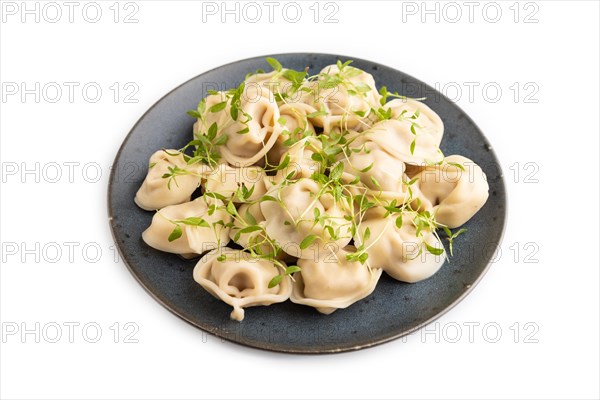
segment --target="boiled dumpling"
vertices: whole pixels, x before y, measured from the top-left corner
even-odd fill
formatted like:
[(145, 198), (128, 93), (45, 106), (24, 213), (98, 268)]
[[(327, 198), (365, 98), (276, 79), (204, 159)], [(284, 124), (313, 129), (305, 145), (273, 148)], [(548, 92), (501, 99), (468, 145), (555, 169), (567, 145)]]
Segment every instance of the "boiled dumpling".
[(280, 184), (285, 178), (290, 179), (310, 178), (315, 173), (320, 172), (321, 165), (319, 162), (312, 159), (313, 154), (320, 152), (322, 148), (321, 142), (315, 137), (309, 136), (299, 141), (289, 148), (289, 150), (282, 155), (278, 165), (280, 165), (287, 161), (287, 166), (277, 171), (273, 181)]
[(443, 254), (435, 255), (427, 250), (425, 243), (431, 247), (443, 251), (443, 246), (430, 228), (423, 229), (421, 237), (416, 236), (417, 228), (413, 222), (415, 214), (407, 212), (402, 213), (402, 223), (400, 227), (396, 224), (396, 218), (384, 217), (385, 211), (382, 207), (376, 207), (368, 210), (354, 237), (355, 244), (359, 246), (363, 245), (368, 256), (366, 263), (373, 268), (381, 268), (392, 277), (398, 280), (411, 283), (423, 280), (433, 275), (443, 264), (445, 260)]
[(285, 77), (286, 69), (279, 71), (273, 71), (266, 73), (258, 73), (250, 75), (245, 79), (244, 96), (251, 100), (263, 96), (272, 96), (271, 100), (280, 104), (294, 102), (302, 96), (302, 92), (297, 92), (293, 86), (293, 83)]
[(269, 283), (279, 272), (278, 268), (270, 261), (259, 258), (252, 258), (249, 252), (224, 248), (211, 253), (200, 260), (194, 269), (193, 274), (194, 280), (215, 297), (232, 306), (231, 318), (240, 321), (244, 320), (244, 308), (262, 305), (264, 306), (285, 301), (289, 298), (292, 288), (290, 276), (284, 276), (280, 283), (272, 288), (268, 287)]
[(411, 130), (412, 123), (408, 120), (401, 120), (392, 119), (381, 121), (375, 124), (369, 129), (359, 134), (362, 140), (375, 142), (396, 158), (408, 164), (421, 165), (427, 165), (439, 162), (443, 160), (443, 155), (439, 149), (436, 137), (426, 132), (420, 132), (417, 127), (414, 134)]
[(262, 196), (266, 193), (265, 179), (267, 178), (265, 171), (261, 167), (255, 166), (251, 166), (236, 168), (222, 162), (209, 171), (203, 173), (204, 178), (203, 189), (207, 192), (216, 193), (226, 198), (233, 198), (233, 201), (237, 202), (241, 200), (236, 194), (243, 184), (251, 194), (243, 200), (254, 201)]
[(444, 131), (444, 126), (440, 117), (425, 104), (416, 100), (408, 98), (403, 98), (390, 101), (383, 106), (384, 109), (391, 109), (393, 119), (406, 120), (417, 124), (415, 128), (417, 133), (430, 135), (435, 139), (435, 143), (439, 146), (441, 142)]
[[(196, 165), (188, 165), (184, 158), (183, 154), (176, 150), (159, 150), (150, 157), (150, 161), (148, 173), (137, 193), (134, 200), (139, 207), (145, 210), (155, 210), (170, 205), (178, 204), (189, 201), (192, 194), (199, 185), (200, 179)], [(175, 168), (187, 171), (186, 173), (178, 175), (173, 178), (163, 178), (163, 175), (172, 173), (170, 170)]]
[(275, 165), (279, 162), (289, 147), (284, 144), (287, 140), (291, 139), (296, 142), (306, 136), (315, 136), (315, 131), (313, 126), (306, 116), (314, 111), (314, 108), (304, 103), (286, 103), (279, 106), (280, 118), (279, 122), (282, 127), (282, 131), (274, 145), (268, 152), (268, 159), (270, 164)]
[(329, 65), (322, 70), (317, 80), (308, 85), (310, 93), (307, 97), (307, 103), (320, 111), (322, 106), (325, 115), (320, 114), (310, 119), (315, 126), (322, 127), (327, 133), (335, 128), (362, 130), (370, 126), (363, 121), (372, 108), (378, 108), (381, 97), (376, 88), (373, 76), (365, 71), (349, 66), (344, 66), (341, 71), (338, 65)]
[(282, 126), (279, 122), (280, 114), (277, 104), (265, 94), (251, 101), (242, 96), (241, 105), (237, 121), (231, 120), (218, 135), (227, 135), (227, 142), (218, 148), (223, 159), (231, 165), (237, 167), (249, 166), (259, 162), (263, 162), (268, 152), (274, 145), (282, 130)]
[(302, 270), (294, 274), (294, 281), (291, 302), (315, 307), (320, 313), (329, 314), (340, 308), (345, 308), (366, 297), (372, 293), (382, 273), (382, 269), (371, 269), (357, 261), (349, 261), (346, 256), (357, 249), (348, 247), (336, 253), (326, 254), (316, 260), (312, 259), (298, 259), (298, 265)]
[[(370, 191), (375, 194), (380, 198), (400, 200), (402, 203), (410, 199), (410, 194), (407, 188), (407, 183), (410, 179), (405, 174), (405, 163), (389, 153), (379, 144), (359, 137), (352, 145), (355, 150), (346, 155), (341, 159), (344, 165), (344, 173), (343, 178), (346, 183), (354, 182), (358, 177), (360, 183)], [(353, 194), (361, 194), (366, 192), (359, 187), (357, 190), (353, 190)], [(351, 185), (351, 189), (356, 188), (356, 185)]]
[[(322, 185), (311, 179), (304, 178), (286, 185), (276, 185), (267, 193), (273, 200), (260, 202), (261, 210), (266, 220), (265, 227), (269, 236), (277, 241), (282, 249), (291, 256), (302, 258), (314, 258), (327, 253), (326, 248), (331, 245), (341, 248), (347, 245), (351, 239), (350, 231), (351, 227), (352, 212), (349, 203), (343, 198), (336, 200), (331, 194), (322, 191)], [(321, 222), (315, 222), (315, 214), (317, 214)], [(330, 236), (332, 231), (335, 237)]]
[[(152, 219), (151, 225), (142, 233), (142, 238), (149, 246), (162, 251), (180, 254), (201, 254), (207, 251), (226, 245), (229, 241), (229, 227), (225, 226), (231, 222), (231, 217), (224, 209), (223, 201), (204, 195), (194, 200), (186, 203), (164, 207), (157, 212)], [(181, 232), (180, 237), (170, 240), (169, 239), (173, 232), (178, 227)], [(209, 213), (209, 206), (213, 209)]]
[[(222, 129), (227, 123), (231, 121), (230, 112), (230, 103), (225, 93), (226, 92), (216, 92), (216, 93), (208, 95), (202, 103), (203, 112), (201, 114), (202, 118), (198, 118), (193, 127), (194, 138), (200, 135), (205, 135), (213, 123), (216, 124), (218, 130)], [(219, 104), (226, 102), (223, 110), (216, 112), (212, 112), (211, 108)]]
[[(275, 256), (276, 251), (266, 238), (266, 234), (264, 230), (265, 218), (261, 211), (259, 203), (247, 203), (241, 205), (237, 210), (238, 217), (233, 220), (233, 225), (229, 233), (231, 240), (248, 250), (252, 249), (255, 253), (266, 256), (272, 254)], [(258, 226), (260, 229), (243, 232), (244, 229), (250, 226)]]
[[(444, 165), (426, 168), (417, 175), (420, 190), (426, 200), (425, 207), (432, 210), (438, 223), (445, 225), (449, 228), (456, 228), (467, 222), (487, 201), (489, 194), (489, 187), (486, 176), (480, 167), (468, 158), (457, 155), (446, 157)], [(462, 165), (462, 169), (456, 165)]]

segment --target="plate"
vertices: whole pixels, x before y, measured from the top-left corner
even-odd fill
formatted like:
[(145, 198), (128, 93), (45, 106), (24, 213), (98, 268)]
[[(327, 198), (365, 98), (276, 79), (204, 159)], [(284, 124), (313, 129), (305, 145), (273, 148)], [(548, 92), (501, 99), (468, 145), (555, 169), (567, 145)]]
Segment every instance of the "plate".
[(328, 353), (360, 349), (389, 341), (411, 333), (438, 318), (464, 298), (484, 275), (500, 243), (505, 224), (506, 196), (502, 174), (491, 146), (478, 127), (458, 106), (426, 84), (404, 73), (377, 63), (348, 56), (328, 54), (295, 53), (272, 55), (286, 67), (301, 70), (308, 66), (312, 75), (338, 60), (354, 60), (352, 65), (373, 74), (378, 87), (385, 85), (390, 90), (412, 97), (428, 97), (424, 102), (440, 115), (446, 126), (441, 148), (445, 155), (462, 154), (481, 166), (488, 178), (490, 196), (486, 204), (465, 226), (469, 230), (456, 239), (454, 256), (431, 278), (415, 284), (407, 284), (396, 281), (383, 274), (373, 294), (345, 309), (341, 309), (330, 315), (322, 315), (312, 308), (287, 302), (266, 307), (247, 308), (244, 322), (229, 320), (230, 306), (214, 298), (193, 280), (192, 273), (195, 262), (152, 249), (141, 240), (141, 233), (149, 226), (153, 213), (141, 210), (133, 203), (134, 196), (145, 176), (150, 155), (159, 148), (180, 148), (191, 139), (194, 120), (185, 113), (194, 108), (209, 90), (219, 90), (238, 86), (248, 72), (259, 69), (270, 70), (264, 56), (238, 61), (206, 72), (186, 82), (163, 97), (142, 116), (125, 139), (114, 161), (108, 192), (109, 221), (115, 241), (125, 263), (138, 282), (158, 301), (169, 310), (186, 321), (216, 336), (244, 345), (275, 351), (297, 353)]

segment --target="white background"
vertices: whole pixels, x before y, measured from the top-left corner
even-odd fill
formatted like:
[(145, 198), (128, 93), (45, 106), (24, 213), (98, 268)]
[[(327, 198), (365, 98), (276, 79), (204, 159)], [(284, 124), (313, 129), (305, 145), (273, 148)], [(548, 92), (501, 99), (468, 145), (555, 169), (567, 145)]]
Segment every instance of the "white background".
[[(55, 11), (48, 8), (37, 23), (33, 14), (21, 23), (21, 1), (15, 16), (5, 0), (0, 31), (2, 101), (0, 105), (2, 178), (1, 201), (1, 316), (2, 326), (0, 392), (1, 398), (173, 398), (234, 397), (263, 398), (300, 397), (509, 398), (599, 398), (598, 146), (599, 74), (599, 4), (595, 2), (538, 1), (529, 3), (497, 2), (503, 14), (494, 24), (496, 6), (477, 4), (470, 23), (467, 4), (456, 2), (463, 18), (452, 24), (456, 11), (438, 3), (439, 14), (422, 15), (423, 3), (337, 1), (336, 22), (324, 24), (323, 2), (317, 24), (310, 2), (299, 2), (303, 15), (297, 24), (284, 20), (281, 1), (270, 24), (264, 3), (262, 20), (253, 24), (230, 15), (222, 24), (220, 14), (203, 16), (201, 2), (136, 1), (134, 6), (121, 5), (117, 24), (111, 2), (99, 2), (103, 15), (98, 23), (87, 22), (82, 16), (83, 1), (75, 10), (70, 24), (67, 6), (58, 1), (63, 19), (51, 24)], [(349, 54), (391, 66), (446, 90), (485, 132), (501, 161), (508, 189), (509, 217), (500, 257), (474, 292), (432, 326), (405, 339), (357, 352), (323, 356), (293, 356), (250, 349), (214, 338), (180, 320), (154, 301), (115, 258), (105, 209), (109, 169), (122, 140), (139, 117), (165, 93), (191, 77), (228, 62), (264, 54), (297, 51)], [(20, 96), (7, 93), (23, 82), (29, 89), (50, 83), (78, 82), (72, 104), (65, 85), (62, 99), (52, 104), (53, 92)], [(81, 88), (92, 81), (104, 90), (95, 104), (82, 96)], [(90, 343), (82, 330), (85, 323), (97, 323), (103, 331), (98, 343)], [(137, 84), (136, 103), (125, 103), (125, 83)], [(134, 329), (127, 322), (137, 324), (136, 343), (126, 343), (124, 335)], [(21, 329), (33, 329), (40, 323), (39, 344), (33, 332), (21, 337)], [(71, 344), (65, 322), (78, 322)], [(123, 18), (137, 8), (136, 23), (123, 23)], [(58, 343), (49, 343), (55, 337), (54, 322), (63, 328)], [(121, 89), (116, 104), (111, 86), (117, 81)], [(75, 162), (71, 183), (64, 162)], [(23, 168), (34, 169), (37, 161), (41, 172), (22, 175)], [(71, 260), (65, 242), (76, 242)], [(39, 252), (28, 254), (22, 248), (34, 249), (38, 242)], [(63, 176), (55, 184), (56, 164)], [(469, 338), (468, 323), (478, 324)], [(53, 263), (58, 245), (63, 255)], [(478, 85), (469, 99), (470, 82)], [(102, 177), (93, 183), (97, 165)], [(103, 250), (97, 262), (94, 248)], [(502, 88), (497, 100), (494, 87)], [(502, 335), (494, 342), (498, 326)], [(116, 322), (120, 333), (115, 343)]]

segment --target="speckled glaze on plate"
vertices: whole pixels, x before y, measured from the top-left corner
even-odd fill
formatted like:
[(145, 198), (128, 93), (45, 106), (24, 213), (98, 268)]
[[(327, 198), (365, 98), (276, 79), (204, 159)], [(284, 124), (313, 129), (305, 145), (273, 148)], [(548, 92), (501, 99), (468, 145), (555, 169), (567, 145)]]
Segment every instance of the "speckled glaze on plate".
[(501, 240), (505, 223), (506, 197), (502, 174), (491, 146), (474, 122), (457, 106), (431, 87), (408, 75), (377, 63), (348, 56), (325, 54), (296, 53), (274, 55), (284, 66), (298, 70), (309, 66), (311, 75), (337, 60), (354, 60), (353, 65), (373, 74), (378, 87), (385, 85), (390, 90), (412, 97), (428, 97), (424, 102), (440, 115), (446, 126), (441, 148), (445, 155), (461, 154), (478, 163), (487, 175), (490, 188), (490, 196), (486, 204), (465, 226), (469, 230), (456, 240), (454, 256), (433, 277), (415, 284), (406, 284), (391, 279), (384, 273), (373, 294), (345, 309), (339, 310), (330, 315), (322, 315), (312, 308), (287, 302), (266, 307), (247, 308), (244, 322), (230, 321), (231, 307), (214, 298), (194, 281), (191, 275), (196, 261), (186, 261), (177, 256), (152, 249), (142, 241), (141, 234), (150, 223), (153, 213), (141, 210), (133, 203), (134, 196), (145, 176), (150, 155), (159, 148), (179, 148), (191, 140), (193, 119), (185, 114), (187, 110), (194, 109), (210, 89), (218, 90), (238, 86), (248, 72), (259, 69), (270, 70), (264, 56), (235, 62), (204, 73), (179, 86), (161, 99), (144, 114), (132, 129), (119, 150), (114, 163), (108, 191), (109, 219), (115, 241), (126, 264), (133, 275), (152, 296), (169, 310), (186, 321), (208, 332), (228, 340), (252, 347), (275, 351), (297, 353), (328, 353), (355, 350), (386, 342), (411, 333), (438, 318), (463, 299), (483, 276)]

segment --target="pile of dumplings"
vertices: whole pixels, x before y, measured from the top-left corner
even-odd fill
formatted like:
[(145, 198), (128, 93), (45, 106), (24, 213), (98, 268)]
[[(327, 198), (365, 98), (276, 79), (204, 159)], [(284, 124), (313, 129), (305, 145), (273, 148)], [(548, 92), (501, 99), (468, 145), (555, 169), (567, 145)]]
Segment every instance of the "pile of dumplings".
[(265, 306), (286, 301), (313, 307), (325, 315), (350, 305), (372, 294), (383, 272), (397, 280), (413, 284), (436, 274), (448, 256), (441, 240), (453, 238), (452, 230), (464, 224), (486, 203), (489, 187), (481, 167), (461, 155), (444, 156), (439, 147), (445, 129), (441, 118), (424, 103), (376, 87), (373, 76), (345, 62), (328, 66), (317, 74), (283, 68), (277, 60), (267, 59), (274, 71), (250, 73), (239, 87), (220, 92), (211, 91), (189, 114), (196, 119), (190, 143), (182, 149), (160, 149), (150, 156), (148, 172), (134, 200), (141, 209), (155, 212), (149, 227), (142, 233), (143, 241), (153, 248), (188, 258), (199, 258), (192, 278), (212, 295), (233, 307), (231, 319), (242, 321), (245, 307)]

